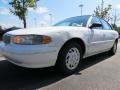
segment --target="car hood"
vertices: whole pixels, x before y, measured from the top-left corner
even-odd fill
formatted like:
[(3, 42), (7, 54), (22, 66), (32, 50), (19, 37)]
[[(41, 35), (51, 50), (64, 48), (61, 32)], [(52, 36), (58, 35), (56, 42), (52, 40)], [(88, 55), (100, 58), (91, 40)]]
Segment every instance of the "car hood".
[(7, 34), (18, 35), (25, 35), (28, 34), (26, 35), (31, 34), (46, 35), (51, 33), (60, 32), (69, 32), (75, 30), (83, 30), (87, 28), (83, 27), (79, 27), (67, 26), (64, 26), (60, 27), (47, 27), (35, 28), (31, 28), (16, 30), (8, 32), (7, 33)]

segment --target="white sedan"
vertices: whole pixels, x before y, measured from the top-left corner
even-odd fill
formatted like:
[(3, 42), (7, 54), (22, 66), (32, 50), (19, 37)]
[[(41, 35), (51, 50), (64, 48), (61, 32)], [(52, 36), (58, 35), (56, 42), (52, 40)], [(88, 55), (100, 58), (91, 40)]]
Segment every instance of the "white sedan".
[(69, 18), (58, 23), (52, 27), (33, 28), (29, 29), (24, 29), (12, 31), (6, 33), (3, 38), (4, 43), (1, 46), (1, 52), (4, 57), (10, 62), (19, 66), (30, 68), (41, 68), (45, 67), (56, 66), (59, 70), (61, 72), (65, 74), (70, 74), (74, 73), (79, 66), (80, 66), (82, 59), (93, 55), (108, 51), (109, 53), (113, 55), (116, 53), (118, 40), (118, 34), (106, 21), (101, 18), (94, 16), (86, 15), (84, 16), (78, 16)]

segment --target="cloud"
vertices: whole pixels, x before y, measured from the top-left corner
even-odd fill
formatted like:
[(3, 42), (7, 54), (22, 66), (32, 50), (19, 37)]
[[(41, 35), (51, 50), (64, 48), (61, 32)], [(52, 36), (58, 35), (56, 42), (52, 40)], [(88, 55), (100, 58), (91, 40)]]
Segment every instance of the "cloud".
[(50, 15), (45, 15), (43, 19), (46, 21), (50, 21), (51, 18)]
[(7, 15), (9, 14), (9, 9), (2, 7), (0, 7), (0, 14)]
[(43, 14), (49, 12), (48, 8), (46, 7), (39, 7), (35, 9), (31, 8), (28, 8), (29, 11), (32, 12), (39, 14)]
[(47, 13), (48, 12), (48, 8), (46, 7), (40, 7), (36, 9), (36, 13), (42, 14), (43, 13)]
[(32, 8), (28, 8), (28, 11), (32, 11), (31, 12), (35, 10)]
[(47, 14), (49, 15), (45, 15), (43, 19), (46, 21), (50, 22), (51, 20), (54, 21), (55, 19), (52, 14)]
[(120, 9), (120, 4), (118, 4), (116, 5), (115, 6), (116, 9)]
[(47, 22), (43, 20), (44, 21), (40, 21), (39, 26), (42, 27), (49, 26)]
[(0, 24), (2, 27), (3, 28), (9, 28), (15, 26), (17, 25), (13, 23), (8, 23), (6, 22), (2, 23), (4, 22), (0, 22)]

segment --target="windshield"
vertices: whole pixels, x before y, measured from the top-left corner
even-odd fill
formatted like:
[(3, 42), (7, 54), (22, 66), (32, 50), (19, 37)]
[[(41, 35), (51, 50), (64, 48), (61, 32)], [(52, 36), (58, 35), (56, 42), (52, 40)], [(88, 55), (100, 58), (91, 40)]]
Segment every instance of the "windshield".
[(54, 25), (55, 26), (77, 26), (86, 27), (87, 23), (88, 20), (90, 16), (79, 16), (75, 17), (72, 17), (64, 20)]

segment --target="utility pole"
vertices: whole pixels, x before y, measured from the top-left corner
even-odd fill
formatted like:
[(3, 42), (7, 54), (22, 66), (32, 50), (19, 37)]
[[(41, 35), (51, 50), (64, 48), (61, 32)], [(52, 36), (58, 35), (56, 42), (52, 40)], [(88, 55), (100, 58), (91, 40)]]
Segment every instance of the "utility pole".
[(81, 17), (82, 15), (83, 4), (80, 4), (79, 6), (81, 9)]
[(34, 20), (34, 26), (37, 27), (37, 21), (35, 17)]
[[(103, 15), (102, 13), (103, 11), (104, 6), (103, 8), (104, 4), (104, 0), (102, 0), (101, 5), (101, 15)], [(102, 17), (103, 17), (104, 16), (102, 16)]]
[(52, 25), (52, 22), (53, 16), (50, 12), (49, 17), (50, 15), (50, 25)]
[(117, 17), (117, 12), (115, 8), (115, 11), (113, 24), (116, 25)]

